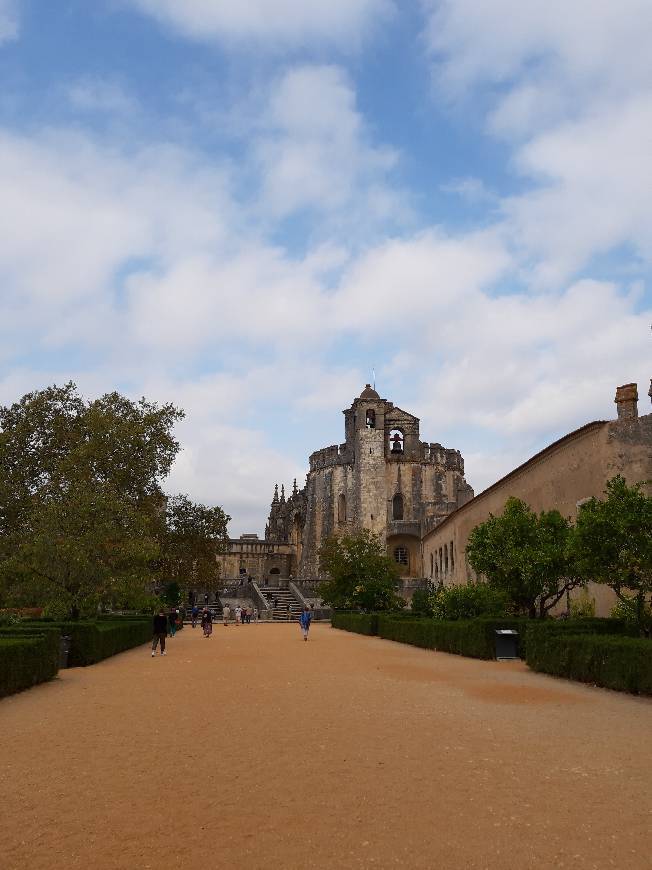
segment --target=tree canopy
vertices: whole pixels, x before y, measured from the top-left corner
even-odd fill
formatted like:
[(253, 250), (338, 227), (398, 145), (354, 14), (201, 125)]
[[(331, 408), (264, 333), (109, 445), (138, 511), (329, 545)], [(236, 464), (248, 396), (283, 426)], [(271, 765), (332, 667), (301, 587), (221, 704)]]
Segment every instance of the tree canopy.
[(652, 594), (652, 498), (644, 493), (640, 484), (628, 486), (624, 478), (619, 475), (607, 482), (604, 499), (592, 498), (580, 507), (573, 537), (573, 553), (578, 571), (584, 579), (607, 585), (612, 588), (621, 601), (635, 612), (641, 628), (649, 611)]
[(159, 573), (167, 582), (176, 581), (180, 586), (189, 585), (198, 586), (210, 590), (215, 589), (219, 579), (219, 567), (215, 557), (219, 553), (225, 552), (228, 541), (227, 527), (230, 518), (221, 507), (209, 507), (192, 501), (185, 495), (180, 494), (169, 498), (166, 503), (165, 524), (161, 540), (161, 550)]
[(91, 610), (98, 599), (108, 593), (111, 583), (141, 584), (151, 574), (150, 563), (159, 551), (156, 532), (165, 503), (161, 482), (169, 472), (179, 446), (171, 430), (184, 413), (170, 404), (158, 405), (143, 399), (136, 403), (114, 392), (93, 401), (83, 400), (73, 383), (29, 393), (13, 405), (0, 408), (0, 577), (11, 594), (43, 600), (56, 599), (74, 612)]
[(335, 608), (360, 609), (367, 611), (380, 611), (393, 609), (405, 603), (396, 593), (399, 574), (397, 565), (387, 554), (384, 541), (369, 530), (362, 530), (356, 533), (329, 537), (320, 550), (320, 566), (329, 578), (320, 584), (319, 593), (323, 601)]
[(490, 515), (489, 519), (475, 528), (468, 537), (467, 550), (469, 563), (476, 573), (485, 577), (490, 586), (505, 593), (515, 609), (532, 617), (543, 617), (555, 606), (567, 591), (582, 584), (582, 580), (576, 573), (570, 551), (571, 524), (556, 510), (544, 511), (537, 515), (521, 499), (508, 498), (501, 516)]

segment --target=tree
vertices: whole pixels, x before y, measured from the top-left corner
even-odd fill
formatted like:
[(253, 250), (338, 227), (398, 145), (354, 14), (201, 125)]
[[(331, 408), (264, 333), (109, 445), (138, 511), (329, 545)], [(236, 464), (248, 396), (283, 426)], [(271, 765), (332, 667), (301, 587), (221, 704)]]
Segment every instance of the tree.
[(356, 533), (329, 537), (319, 551), (321, 569), (330, 577), (319, 585), (319, 594), (323, 601), (335, 608), (349, 608), (373, 611), (391, 610), (403, 605), (403, 600), (396, 594), (399, 572), (396, 563), (387, 555), (385, 545), (381, 538), (368, 530), (362, 530)]
[(214, 590), (219, 580), (219, 567), (215, 555), (226, 552), (228, 542), (227, 526), (230, 518), (221, 507), (208, 507), (202, 504), (194, 503), (184, 494), (168, 498), (165, 513), (165, 526), (161, 539), (161, 555), (159, 571), (164, 579), (176, 582), (181, 586), (203, 587), (208, 591)]
[(567, 591), (581, 585), (582, 581), (574, 568), (570, 550), (571, 525), (557, 510), (545, 511), (538, 515), (519, 499), (511, 497), (507, 501), (501, 516), (490, 515), (489, 519), (475, 528), (469, 536), (466, 550), (470, 565), (478, 575), (484, 575), (490, 586), (505, 593), (517, 611), (526, 613), (532, 618), (545, 616), (561, 599)]
[(573, 550), (579, 571), (584, 579), (607, 585), (612, 588), (624, 606), (622, 610), (635, 612), (639, 629), (644, 629), (652, 595), (652, 497), (646, 496), (640, 484), (629, 487), (621, 475), (606, 482), (605, 499), (592, 498), (580, 507), (573, 536)]
[(13, 405), (0, 408), (0, 574), (10, 595), (39, 594), (43, 602), (56, 599), (70, 605), (72, 611), (89, 609), (97, 599), (109, 594), (111, 583), (142, 585), (158, 547), (154, 533), (164, 504), (161, 481), (168, 474), (179, 447), (171, 428), (184, 414), (169, 404), (161, 406), (142, 399), (136, 403), (114, 392), (89, 403), (79, 396), (74, 383), (30, 393)]

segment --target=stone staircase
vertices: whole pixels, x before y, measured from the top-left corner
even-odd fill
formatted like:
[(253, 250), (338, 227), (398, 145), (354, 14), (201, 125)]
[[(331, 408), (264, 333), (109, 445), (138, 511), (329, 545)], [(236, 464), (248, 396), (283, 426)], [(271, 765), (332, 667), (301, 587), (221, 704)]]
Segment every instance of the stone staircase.
[(261, 591), (268, 602), (272, 615), (273, 621), (288, 621), (288, 605), (290, 614), (290, 621), (298, 621), (301, 611), (301, 606), (289, 589), (274, 587), (260, 587)]

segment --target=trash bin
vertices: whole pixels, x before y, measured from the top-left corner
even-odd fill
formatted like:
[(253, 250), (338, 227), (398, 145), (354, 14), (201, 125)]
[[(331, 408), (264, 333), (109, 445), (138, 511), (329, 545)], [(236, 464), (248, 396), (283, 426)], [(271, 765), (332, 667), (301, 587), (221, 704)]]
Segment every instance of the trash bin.
[(501, 629), (495, 631), (495, 648), (497, 661), (513, 660), (518, 658), (518, 632), (513, 629)]
[(59, 661), (59, 669), (64, 669), (68, 667), (68, 662), (71, 645), (71, 636), (60, 636)]

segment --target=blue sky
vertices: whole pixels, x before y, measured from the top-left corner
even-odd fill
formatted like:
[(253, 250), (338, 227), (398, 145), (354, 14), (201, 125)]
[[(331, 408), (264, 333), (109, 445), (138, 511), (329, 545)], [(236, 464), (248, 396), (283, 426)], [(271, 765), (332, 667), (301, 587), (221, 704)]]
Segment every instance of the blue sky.
[(647, 41), (652, 22), (649, 0), (542, 2), (450, 0), (252, 0), (241, 5), (217, 0), (0, 0), (0, 331), (0, 402), (10, 402), (29, 390), (74, 379), (88, 397), (113, 388), (180, 405), (188, 413), (178, 432), (183, 448), (167, 486), (208, 503), (221, 503), (232, 516), (231, 534), (262, 530), (274, 483), (305, 477), (308, 453), (343, 439), (342, 411), (361, 390), (375, 366), (380, 394), (422, 418), (422, 438), (463, 450), (469, 482), (479, 491), (553, 439), (591, 419), (612, 417), (615, 385), (637, 380), (644, 410), (651, 369), (652, 58)]

